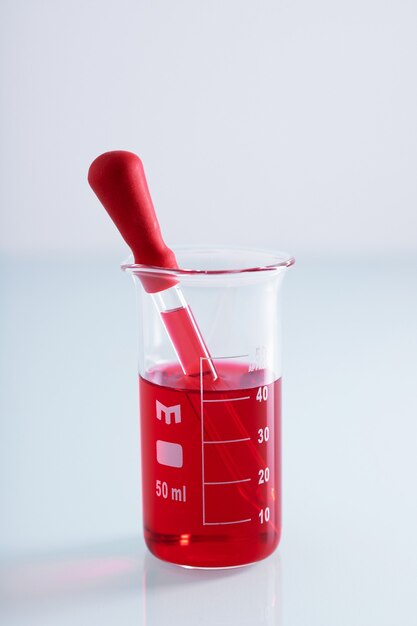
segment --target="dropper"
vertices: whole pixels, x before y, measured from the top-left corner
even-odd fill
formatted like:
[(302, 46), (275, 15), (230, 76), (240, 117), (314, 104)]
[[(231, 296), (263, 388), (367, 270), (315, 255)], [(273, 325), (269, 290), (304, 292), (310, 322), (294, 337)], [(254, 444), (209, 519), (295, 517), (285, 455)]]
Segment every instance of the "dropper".
[[(94, 160), (89, 169), (88, 176), (89, 183), (133, 253), (135, 264), (156, 268), (177, 269), (178, 265), (174, 252), (164, 243), (149, 191), (142, 163), (138, 156), (128, 151), (111, 151), (101, 155)], [(184, 374), (188, 375), (211, 374), (215, 381), (218, 377), (208, 350), (194, 317), (175, 276), (158, 272), (153, 275), (141, 273), (138, 267), (138, 274), (145, 291), (149, 293), (159, 313)]]

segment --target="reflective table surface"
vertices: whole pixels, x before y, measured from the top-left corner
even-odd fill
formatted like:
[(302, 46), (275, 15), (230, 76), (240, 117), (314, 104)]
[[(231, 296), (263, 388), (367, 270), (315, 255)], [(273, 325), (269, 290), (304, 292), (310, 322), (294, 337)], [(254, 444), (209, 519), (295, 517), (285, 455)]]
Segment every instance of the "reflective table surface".
[(416, 619), (417, 559), (417, 391), (417, 259), (389, 260), (300, 259), (286, 279), (283, 405), (283, 537), (278, 551), (266, 561), (240, 569), (217, 571), (191, 571), (160, 562), (147, 553), (141, 534), (140, 470), (137, 407), (135, 302), (133, 288), (114, 260), (3, 260), (1, 267), (0, 353), (1, 463), (1, 623), (6, 626), (131, 625), (139, 626), (233, 624), (256, 626), (415, 625)]

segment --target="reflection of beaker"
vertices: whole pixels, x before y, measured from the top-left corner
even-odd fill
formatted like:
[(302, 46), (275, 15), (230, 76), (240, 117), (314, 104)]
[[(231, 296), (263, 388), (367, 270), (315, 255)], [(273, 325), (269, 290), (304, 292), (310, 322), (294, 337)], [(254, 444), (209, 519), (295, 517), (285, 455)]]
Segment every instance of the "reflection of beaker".
[(234, 569), (219, 571), (198, 571), (173, 567), (171, 564), (160, 562), (147, 553), (144, 562), (144, 576), (143, 580), (144, 602), (143, 626), (159, 626), (167, 624), (197, 624), (201, 626), (229, 626), (235, 624), (242, 626), (280, 626), (282, 622), (281, 597), (281, 575), (279, 555), (277, 554), (256, 565), (241, 569)]
[[(162, 559), (179, 564), (197, 567), (229, 567), (257, 561), (270, 555), (278, 544), (281, 528), (281, 491), (280, 462), (281, 360), (280, 309), (282, 277), (294, 260), (287, 255), (245, 250), (189, 250), (175, 251), (181, 267), (196, 269), (171, 270), (140, 265), (124, 265), (125, 269), (133, 274), (140, 296), (140, 339), (139, 362), (143, 502), (145, 539), (151, 552)], [(159, 276), (170, 277), (169, 288), (151, 298), (142, 288), (142, 282)], [(196, 361), (196, 336), (204, 340), (207, 350)]]

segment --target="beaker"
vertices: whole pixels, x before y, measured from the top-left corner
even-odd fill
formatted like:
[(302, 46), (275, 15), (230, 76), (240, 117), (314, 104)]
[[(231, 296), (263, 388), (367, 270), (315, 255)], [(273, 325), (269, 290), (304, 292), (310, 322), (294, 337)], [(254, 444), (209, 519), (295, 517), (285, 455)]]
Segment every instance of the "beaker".
[[(122, 267), (134, 277), (138, 295), (140, 425), (144, 537), (149, 550), (163, 560), (184, 566), (210, 568), (234, 567), (258, 561), (270, 555), (278, 545), (281, 529), (281, 288), (286, 269), (295, 261), (289, 254), (246, 249), (188, 247), (174, 250), (180, 269), (168, 269), (127, 263)], [(182, 333), (181, 318), (185, 308), (191, 316), (207, 348), (194, 369), (184, 368), (183, 356), (187, 351), (187, 333)], [(159, 298), (144, 291), (141, 283), (160, 277), (170, 286)]]

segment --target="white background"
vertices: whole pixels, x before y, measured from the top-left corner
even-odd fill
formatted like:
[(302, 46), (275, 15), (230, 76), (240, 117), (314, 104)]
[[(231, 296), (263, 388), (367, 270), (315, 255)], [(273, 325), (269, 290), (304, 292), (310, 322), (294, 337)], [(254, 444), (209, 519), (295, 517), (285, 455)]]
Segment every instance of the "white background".
[[(3, 0), (0, 9), (1, 80), (0, 377), (0, 555), (2, 559), (2, 622), (7, 626), (115, 625), (210, 624), (345, 626), (415, 626), (417, 611), (416, 387), (417, 379), (417, 90), (415, 77), (417, 5), (412, 0), (291, 1), (101, 0), (45, 1)], [(298, 259), (284, 286), (285, 312), (283, 479), (283, 540), (274, 557), (254, 567), (227, 573), (186, 572), (158, 562), (146, 553), (141, 535), (134, 292), (118, 267), (127, 249), (85, 181), (89, 164), (102, 150), (129, 149), (141, 154), (167, 243), (222, 243), (290, 250)]]
[(68, 253), (124, 251), (117, 234), (86, 184), (86, 171), (94, 157), (108, 149), (131, 149), (142, 156), (167, 240), (178, 243), (187, 241), (249, 244), (301, 252), (392, 253), (416, 250), (417, 162), (416, 3), (412, 0), (351, 0), (347, 1), (265, 0), (175, 0), (37, 0), (4, 0), (1, 4), (2, 87), (1, 124), (2, 219), (1, 249), (13, 252)]

